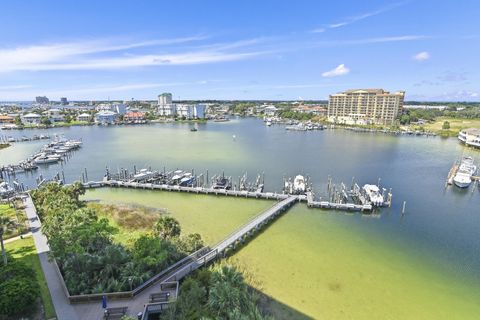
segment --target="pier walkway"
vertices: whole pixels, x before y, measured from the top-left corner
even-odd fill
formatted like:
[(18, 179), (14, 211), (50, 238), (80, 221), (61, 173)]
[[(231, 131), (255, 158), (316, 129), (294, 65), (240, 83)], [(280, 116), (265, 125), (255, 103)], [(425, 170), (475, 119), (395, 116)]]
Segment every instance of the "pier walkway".
[(248, 236), (252, 235), (289, 208), (300, 199), (298, 196), (289, 196), (289, 197), (277, 203), (273, 206), (254, 218), (232, 233), (223, 240), (213, 247), (210, 251), (171, 274), (165, 281), (169, 282), (172, 281), (178, 281), (189, 273), (195, 270), (220, 256), (224, 256), (227, 250), (234, 249), (239, 243), (243, 243)]

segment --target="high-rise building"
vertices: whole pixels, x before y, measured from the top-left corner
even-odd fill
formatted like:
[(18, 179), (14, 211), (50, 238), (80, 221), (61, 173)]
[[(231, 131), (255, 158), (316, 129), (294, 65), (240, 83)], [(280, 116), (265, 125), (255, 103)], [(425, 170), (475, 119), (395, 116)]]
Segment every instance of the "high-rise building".
[(50, 101), (49, 100), (46, 96), (38, 96), (35, 98), (36, 102), (36, 103), (43, 104), (49, 104)]
[(159, 106), (163, 106), (172, 104), (172, 94), (170, 93), (163, 93), (159, 95), (158, 96), (158, 104)]
[(329, 96), (328, 110), (327, 115), (330, 122), (349, 124), (377, 124), (388, 125), (393, 124), (395, 120), (401, 113), (403, 106), (405, 91), (399, 91), (391, 93), (382, 89), (357, 89), (355, 90), (349, 90)]
[(62, 97), (61, 96), (60, 101), (62, 105), (67, 105), (68, 103), (68, 101), (66, 97)]

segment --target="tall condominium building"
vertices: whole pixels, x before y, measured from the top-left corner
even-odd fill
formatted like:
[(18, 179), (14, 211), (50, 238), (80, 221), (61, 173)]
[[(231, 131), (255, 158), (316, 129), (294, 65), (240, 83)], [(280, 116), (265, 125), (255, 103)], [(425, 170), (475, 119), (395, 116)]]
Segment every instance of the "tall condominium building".
[(329, 96), (328, 110), (327, 115), (330, 122), (349, 124), (381, 124), (386, 125), (393, 124), (398, 115), (401, 113), (403, 106), (405, 91), (399, 91), (391, 93), (382, 89), (356, 89), (334, 94)]
[(67, 105), (68, 103), (68, 101), (66, 97), (61, 97), (60, 99), (60, 103), (63, 105)]
[(158, 104), (159, 106), (163, 106), (172, 104), (172, 94), (170, 93), (163, 93), (159, 95), (158, 96)]
[(41, 104), (49, 104), (49, 99), (45, 96), (38, 96), (35, 98), (36, 102), (36, 103)]

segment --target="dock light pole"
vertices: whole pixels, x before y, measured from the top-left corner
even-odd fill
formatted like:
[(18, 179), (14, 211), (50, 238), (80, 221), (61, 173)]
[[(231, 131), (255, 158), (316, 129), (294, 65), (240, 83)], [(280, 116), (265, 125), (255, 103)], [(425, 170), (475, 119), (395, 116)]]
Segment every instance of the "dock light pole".
[(128, 279), (130, 287), (130, 291), (132, 291), (132, 281), (133, 281), (132, 277), (129, 277)]

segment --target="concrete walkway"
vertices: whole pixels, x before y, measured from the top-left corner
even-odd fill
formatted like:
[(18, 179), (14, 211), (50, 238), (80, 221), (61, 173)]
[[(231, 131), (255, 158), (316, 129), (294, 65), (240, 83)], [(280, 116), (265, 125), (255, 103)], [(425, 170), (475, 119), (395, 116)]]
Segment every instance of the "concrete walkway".
[(29, 237), (33, 235), (29, 232), (20, 236), (14, 236), (16, 237), (9, 238), (5, 240), (4, 241), (5, 244), (16, 241), (17, 240), (24, 238), (22, 239), (24, 239)]
[(37, 215), (32, 199), (29, 196), (24, 199), (25, 203), (25, 210), (27, 218), (29, 222), (32, 234), (41, 265), (50, 293), (55, 309), (57, 315), (57, 319), (62, 320), (79, 320), (74, 308), (67, 299), (63, 290), (60, 279), (56, 271), (53, 263), (48, 260), (48, 253), (50, 250), (46, 238), (41, 231), (41, 223)]

